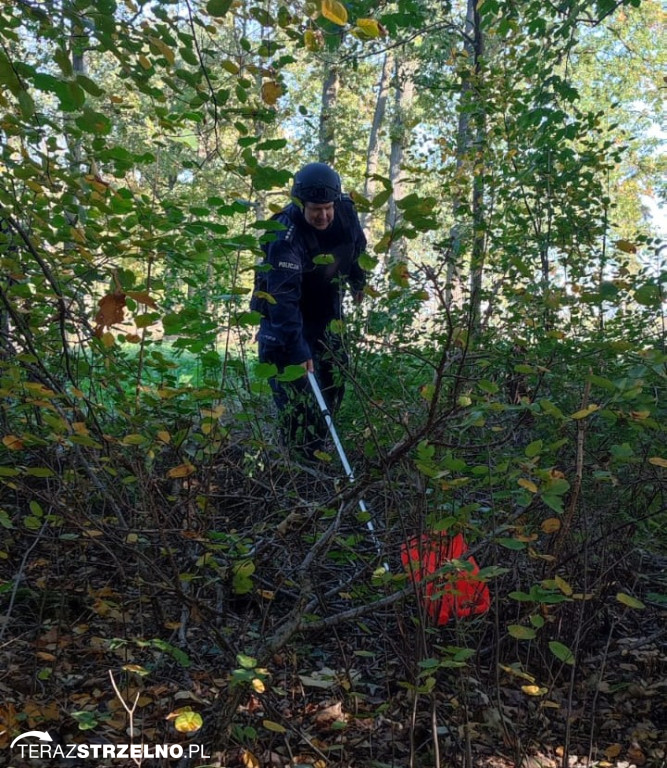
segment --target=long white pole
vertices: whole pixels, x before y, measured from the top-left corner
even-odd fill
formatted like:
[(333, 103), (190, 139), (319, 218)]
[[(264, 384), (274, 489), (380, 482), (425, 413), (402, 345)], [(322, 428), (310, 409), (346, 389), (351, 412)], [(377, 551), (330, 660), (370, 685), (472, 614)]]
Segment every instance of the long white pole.
[[(334, 443), (342, 464), (350, 483), (354, 483), (355, 479), (353, 471), (346, 455), (332, 419), (331, 415), (316, 378), (313, 372), (308, 372), (308, 379), (314, 395), (322, 413)], [(377, 537), (370, 513), (363, 499), (358, 499), (358, 505), (361, 511), (367, 517), (366, 524), (378, 552), (381, 556), (382, 552), (380, 543)], [(383, 563), (384, 571), (389, 571), (388, 563)]]

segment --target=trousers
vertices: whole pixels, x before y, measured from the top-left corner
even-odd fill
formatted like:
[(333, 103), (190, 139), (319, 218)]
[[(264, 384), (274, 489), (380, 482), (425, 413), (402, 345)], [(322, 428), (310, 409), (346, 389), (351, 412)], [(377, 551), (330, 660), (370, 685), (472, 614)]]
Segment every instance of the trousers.
[[(306, 458), (313, 459), (316, 451), (323, 450), (327, 432), (326, 422), (316, 402), (307, 379), (306, 375), (289, 383), (272, 376), (269, 382), (278, 411), (281, 437), (284, 443), (301, 451)], [(310, 342), (313, 358), (314, 372), (331, 416), (335, 413), (341, 404), (345, 390), (344, 379), (349, 360), (348, 356), (342, 346), (340, 336), (326, 333), (324, 337)], [(284, 348), (267, 346), (260, 341), (258, 350), (259, 362), (275, 364), (280, 375), (287, 365), (288, 356)]]

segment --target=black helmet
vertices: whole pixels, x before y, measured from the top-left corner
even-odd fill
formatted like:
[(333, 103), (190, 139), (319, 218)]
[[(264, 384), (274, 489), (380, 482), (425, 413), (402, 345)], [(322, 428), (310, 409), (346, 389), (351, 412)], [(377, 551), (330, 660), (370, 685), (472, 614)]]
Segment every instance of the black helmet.
[(303, 202), (308, 202), (320, 204), (334, 202), (341, 198), (341, 181), (339, 175), (329, 166), (324, 163), (315, 162), (306, 165), (295, 174), (291, 195)]

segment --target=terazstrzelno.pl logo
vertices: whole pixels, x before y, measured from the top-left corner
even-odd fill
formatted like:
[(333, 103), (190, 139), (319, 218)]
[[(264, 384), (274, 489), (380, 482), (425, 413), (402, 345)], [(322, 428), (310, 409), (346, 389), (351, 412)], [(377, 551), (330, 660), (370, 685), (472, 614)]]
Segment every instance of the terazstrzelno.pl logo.
[(41, 760), (64, 759), (126, 760), (163, 759), (179, 760), (185, 757), (192, 759), (207, 759), (211, 756), (204, 754), (204, 746), (196, 744), (151, 744), (141, 743), (121, 744), (97, 743), (55, 744), (48, 731), (27, 731), (13, 739), (10, 745), (13, 754), (24, 760), (37, 759)]

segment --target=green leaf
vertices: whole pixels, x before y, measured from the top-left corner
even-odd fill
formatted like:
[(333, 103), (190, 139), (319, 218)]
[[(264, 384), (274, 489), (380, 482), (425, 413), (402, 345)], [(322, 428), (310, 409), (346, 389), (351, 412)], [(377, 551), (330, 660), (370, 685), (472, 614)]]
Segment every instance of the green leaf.
[(366, 271), (370, 271), (374, 270), (378, 263), (378, 259), (372, 256), (366, 252), (363, 252), (359, 257), (358, 262), (362, 269)]
[(313, 264), (320, 265), (325, 265), (334, 263), (335, 257), (331, 254), (320, 254), (322, 255), (315, 256), (312, 260)]
[(236, 565), (233, 570), (233, 578), (232, 585), (234, 593), (239, 595), (248, 593), (252, 591), (254, 584), (251, 578), (255, 571), (255, 565), (253, 561), (247, 560)]
[(244, 669), (248, 670), (253, 669), (257, 666), (257, 659), (242, 653), (236, 654), (237, 663)]
[(278, 370), (276, 365), (268, 363), (260, 363), (255, 366), (254, 370), (254, 374), (256, 378), (261, 379), (268, 379), (275, 376)]
[(86, 92), (95, 97), (104, 97), (105, 91), (92, 80), (89, 77), (79, 74), (76, 80), (77, 82)]
[(35, 467), (31, 468), (27, 468), (25, 471), (25, 474), (30, 476), (43, 478), (47, 477), (51, 477), (55, 476), (55, 472), (49, 468), (43, 467)]
[(536, 638), (536, 632), (534, 628), (532, 628), (520, 625), (508, 625), (508, 631), (511, 636), (517, 639), (526, 640), (530, 640)]
[(100, 135), (106, 135), (110, 133), (112, 127), (110, 119), (103, 114), (95, 111), (86, 106), (81, 114), (75, 121), (77, 126), (87, 133), (92, 133)]
[(18, 99), (22, 114), (26, 118), (31, 118), (35, 112), (35, 105), (31, 95), (27, 91), (22, 89), (18, 94)]
[(556, 478), (548, 482), (547, 491), (548, 494), (558, 495), (562, 495), (568, 491), (570, 487), (569, 482), (563, 478)]
[(521, 602), (533, 602), (534, 600), (533, 596), (527, 593), (519, 591), (512, 591), (508, 596), (512, 599)]
[(626, 593), (618, 592), (615, 598), (621, 603), (631, 608), (641, 610), (645, 608), (645, 604), (636, 598)]
[(500, 538), (495, 540), (498, 544), (508, 549), (517, 551), (526, 549), (526, 543), (513, 538)]
[(153, 639), (150, 644), (171, 655), (183, 668), (187, 668), (191, 666), (192, 662), (189, 656), (182, 650), (161, 639)]
[(531, 458), (537, 455), (541, 452), (543, 445), (543, 440), (537, 440), (532, 442), (526, 447), (525, 452), (526, 457)]
[(305, 375), (305, 369), (300, 365), (287, 365), (283, 372), (276, 377), (280, 382), (288, 382), (297, 380), (301, 378)]
[(635, 291), (634, 296), (636, 302), (644, 306), (657, 308), (661, 302), (661, 293), (657, 284), (653, 283), (648, 283)]
[(549, 650), (560, 660), (568, 664), (574, 664), (575, 660), (574, 655), (570, 649), (565, 645), (557, 641), (549, 641)]
[(562, 497), (557, 495), (550, 495), (549, 493), (545, 493), (540, 495), (542, 500), (549, 508), (558, 513), (563, 513), (564, 510)]
[(262, 317), (261, 313), (257, 311), (249, 311), (247, 312), (243, 312), (236, 315), (235, 320), (236, 324), (241, 327), (256, 326), (260, 324)]
[(6, 85), (12, 93), (18, 95), (21, 90), (21, 83), (11, 62), (7, 57), (4, 51), (0, 50), (0, 85)]

